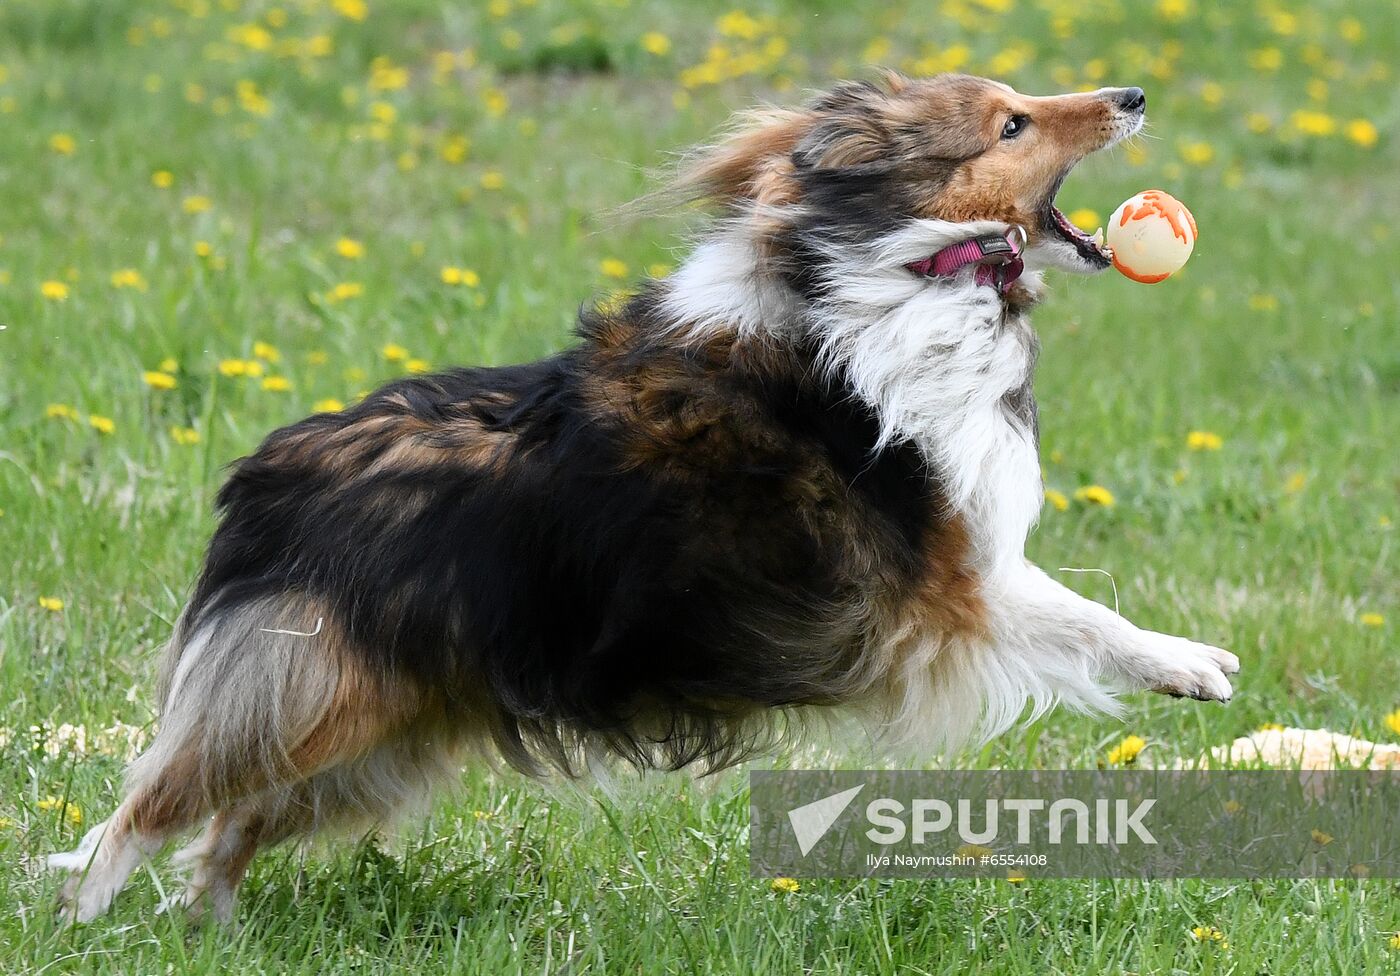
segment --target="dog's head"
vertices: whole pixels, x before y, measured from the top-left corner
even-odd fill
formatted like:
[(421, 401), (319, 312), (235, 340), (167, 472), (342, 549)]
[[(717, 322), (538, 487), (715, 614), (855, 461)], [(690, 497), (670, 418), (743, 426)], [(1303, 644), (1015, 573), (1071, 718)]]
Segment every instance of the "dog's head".
[(1054, 205), (1054, 197), (1071, 168), (1087, 155), (1137, 132), (1143, 125), (1146, 99), (1140, 88), (1107, 88), (1092, 92), (1043, 97), (1023, 95), (998, 82), (965, 75), (943, 75), (920, 81), (890, 74), (883, 86), (869, 83), (844, 84), (818, 97), (806, 109), (769, 111), (751, 115), (733, 135), (696, 158), (687, 176), (701, 194), (717, 198), (752, 215), (763, 233), (778, 237), (795, 229), (841, 240), (870, 240), (895, 230), (905, 220), (924, 218), (954, 222), (993, 221), (1024, 227), (1029, 249), (1039, 265), (1083, 272), (1100, 271), (1111, 263), (1098, 245), (1076, 229)]

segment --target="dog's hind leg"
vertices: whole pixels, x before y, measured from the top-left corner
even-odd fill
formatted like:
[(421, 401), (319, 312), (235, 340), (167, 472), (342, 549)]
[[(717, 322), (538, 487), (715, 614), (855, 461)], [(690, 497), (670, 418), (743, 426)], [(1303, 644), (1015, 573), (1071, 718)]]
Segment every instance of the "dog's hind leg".
[(61, 895), (68, 919), (87, 922), (105, 911), (142, 861), (156, 855), (171, 837), (193, 824), (203, 809), (195, 784), (197, 775), (189, 758), (177, 761), (138, 783), (111, 818), (91, 829), (75, 851), (49, 856), (48, 866), (70, 872)]
[(160, 730), (150, 748), (134, 762), (128, 774), (127, 797), (110, 820), (91, 831), (77, 850), (49, 858), (50, 865), (71, 872), (63, 892), (67, 915), (84, 921), (104, 912), (139, 863), (208, 814), (235, 806), (241, 799), (293, 785), (329, 767), (368, 754), (396, 728), (406, 724), (421, 706), (420, 695), (363, 665), (333, 626), (315, 627), (316, 614), (284, 597), (277, 601), (265, 600), (218, 612), (213, 619), (200, 621), (183, 648), (174, 648)]
[(175, 855), (176, 860), (192, 864), (189, 882), (179, 901), (195, 919), (207, 910), (221, 923), (232, 921), (236, 891), (255, 853), (284, 841), (323, 830), (383, 823), (427, 794), (433, 783), (454, 775), (455, 736), (430, 712), (365, 755), (325, 769), (292, 786), (262, 792), (216, 813), (199, 839)]
[(200, 917), (207, 909), (220, 924), (232, 921), (236, 892), (249, 864), (259, 848), (308, 830), (312, 820), (310, 805), (304, 802), (304, 789), (300, 786), (261, 794), (215, 814), (197, 841), (173, 855), (175, 863), (190, 863), (190, 878), (182, 894), (174, 903), (184, 908), (191, 919)]

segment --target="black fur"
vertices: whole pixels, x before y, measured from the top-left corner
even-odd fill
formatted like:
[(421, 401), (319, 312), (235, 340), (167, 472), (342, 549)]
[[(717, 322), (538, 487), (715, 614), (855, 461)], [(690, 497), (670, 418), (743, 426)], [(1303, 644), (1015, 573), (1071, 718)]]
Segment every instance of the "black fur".
[[(272, 434), (255, 455), (240, 461), (217, 499), (223, 515), (187, 618), (189, 628), (262, 597), (293, 593), (328, 608), (357, 650), (377, 668), (443, 691), (456, 709), (490, 709), (497, 743), (511, 762), (530, 769), (540, 757), (568, 767), (571, 747), (597, 739), (638, 765), (728, 764), (758, 743), (738, 728), (752, 712), (776, 706), (833, 702), (849, 694), (863, 638), (861, 608), (876, 590), (895, 592), (913, 585), (938, 514), (937, 494), (916, 448), (901, 443), (874, 454), (876, 417), (840, 384), (817, 380), (809, 358), (740, 364), (736, 350), (693, 350), (640, 332), (610, 345), (604, 333), (649, 317), (649, 299), (643, 297), (617, 319), (585, 317), (580, 346), (537, 363), (493, 369), (466, 369), (392, 383), (343, 413), (318, 415)], [(458, 441), (481, 434), (505, 437), (488, 462), (461, 460)], [(323, 447), (337, 433), (368, 423), (349, 464)], [(411, 429), (426, 446), (408, 463), (383, 463)], [(602, 375), (626, 402), (612, 403), (595, 389)]]

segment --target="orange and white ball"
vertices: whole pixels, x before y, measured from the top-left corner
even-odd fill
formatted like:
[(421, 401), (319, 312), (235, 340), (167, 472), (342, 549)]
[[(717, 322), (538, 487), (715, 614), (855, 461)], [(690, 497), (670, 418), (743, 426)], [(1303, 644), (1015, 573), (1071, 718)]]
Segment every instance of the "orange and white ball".
[(1191, 256), (1197, 237), (1197, 226), (1189, 210), (1171, 195), (1159, 190), (1145, 190), (1128, 199), (1113, 213), (1106, 231), (1106, 243), (1112, 250), (1114, 267), (1126, 277), (1141, 283), (1158, 283), (1180, 270)]

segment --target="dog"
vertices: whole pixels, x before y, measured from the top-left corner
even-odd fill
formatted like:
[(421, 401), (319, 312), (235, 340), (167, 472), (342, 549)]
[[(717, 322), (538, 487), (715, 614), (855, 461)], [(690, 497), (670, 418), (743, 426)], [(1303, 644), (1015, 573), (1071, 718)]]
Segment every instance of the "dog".
[(165, 653), (159, 734), (132, 766), (118, 810), (52, 865), (67, 870), (65, 913), (80, 921), (103, 913), (139, 862), (200, 823), (184, 907), (230, 919), (239, 881), (257, 850), (325, 828), (386, 818), (476, 752), (532, 774), (621, 761), (643, 769), (724, 768), (767, 748), (818, 710), (844, 705), (892, 739), (940, 748), (996, 735), (1055, 704), (1113, 713), (1117, 691), (1142, 690), (1226, 702), (1239, 660), (1225, 650), (1139, 628), (1030, 566), (1022, 550), (1043, 503), (1032, 374), (1039, 344), (1027, 320), (1049, 269), (1092, 274), (1110, 265), (1110, 253), (1055, 209), (1055, 192), (1077, 161), (1140, 130), (1147, 99), (1138, 87), (1032, 98), (991, 80), (953, 74), (915, 80), (892, 74), (878, 83), (843, 83), (798, 109), (759, 111), (682, 164), (679, 186), (719, 211), (707, 234), (672, 276), (646, 284), (630, 300), (581, 312), (576, 345), (540, 362), (396, 380), (351, 407), (279, 429), (236, 465), (217, 498), (222, 513), (201, 574)]

